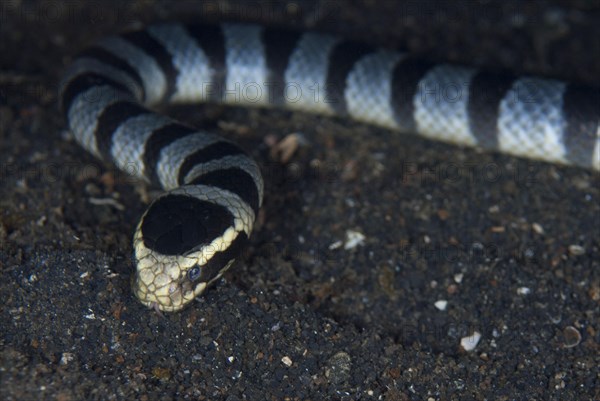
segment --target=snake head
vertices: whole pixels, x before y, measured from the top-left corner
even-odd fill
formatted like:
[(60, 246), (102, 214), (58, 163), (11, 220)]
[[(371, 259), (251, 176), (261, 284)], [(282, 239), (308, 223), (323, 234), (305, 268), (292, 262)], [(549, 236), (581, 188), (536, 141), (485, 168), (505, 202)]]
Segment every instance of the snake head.
[(178, 311), (204, 292), (207, 287), (222, 276), (225, 271), (234, 263), (235, 257), (243, 247), (247, 237), (242, 233), (231, 241), (222, 242), (224, 249), (214, 244), (204, 245), (198, 250), (181, 255), (163, 255), (147, 247), (141, 238), (134, 238), (134, 257), (136, 265), (136, 270), (132, 282), (132, 289), (137, 298), (148, 307), (170, 312)]
[[(142, 218), (136, 230), (133, 241), (136, 270), (132, 282), (132, 289), (137, 298), (146, 306), (163, 311), (179, 311), (202, 293), (210, 284), (219, 279), (245, 247), (254, 217), (251, 210), (247, 213), (239, 207), (226, 207), (218, 202), (222, 197), (218, 199), (196, 196), (195, 187), (184, 192), (179, 188), (156, 199), (150, 206)], [(245, 214), (239, 215), (241, 209)]]
[(197, 296), (201, 295), (209, 284), (219, 277), (200, 280), (201, 269), (193, 258), (167, 256), (163, 255), (157, 255), (141, 245), (135, 248), (136, 271), (132, 278), (132, 288), (135, 295), (142, 303), (150, 308), (172, 312), (180, 310), (188, 304)]

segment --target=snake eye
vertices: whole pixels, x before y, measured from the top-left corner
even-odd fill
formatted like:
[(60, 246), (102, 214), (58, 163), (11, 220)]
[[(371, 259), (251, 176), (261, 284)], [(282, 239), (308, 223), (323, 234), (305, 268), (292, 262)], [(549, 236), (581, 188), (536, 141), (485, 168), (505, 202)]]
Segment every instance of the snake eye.
[(188, 278), (190, 281), (194, 281), (198, 279), (200, 276), (200, 267), (196, 265), (188, 271)]

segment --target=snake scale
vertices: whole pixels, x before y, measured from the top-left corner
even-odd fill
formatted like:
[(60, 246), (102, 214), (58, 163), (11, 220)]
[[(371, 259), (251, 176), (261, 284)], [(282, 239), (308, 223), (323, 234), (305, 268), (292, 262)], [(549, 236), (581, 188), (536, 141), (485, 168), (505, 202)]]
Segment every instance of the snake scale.
[(321, 33), (288, 31), (247, 24), (191, 25), (164, 23), (100, 40), (79, 54), (61, 80), (59, 99), (71, 133), (88, 152), (166, 191), (149, 205), (137, 227), (133, 241), (136, 270), (132, 280), (133, 293), (144, 305), (165, 311), (179, 311), (222, 275), (244, 248), (263, 199), (263, 184), (259, 168), (238, 146), (210, 132), (201, 131), (150, 110), (153, 106), (169, 103), (214, 102), (247, 106), (274, 107), (348, 118), (398, 131), (415, 133), (428, 138), (512, 154), (518, 156), (600, 170), (600, 91), (559, 81), (528, 76), (518, 77), (494, 74), (462, 66), (428, 63), (405, 53), (375, 48)]

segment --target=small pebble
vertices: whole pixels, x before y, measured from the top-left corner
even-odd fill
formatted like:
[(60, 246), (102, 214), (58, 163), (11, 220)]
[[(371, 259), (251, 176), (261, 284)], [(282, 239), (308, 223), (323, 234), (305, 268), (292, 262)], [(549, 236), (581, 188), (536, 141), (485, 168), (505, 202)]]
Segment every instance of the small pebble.
[(575, 347), (580, 344), (582, 338), (580, 333), (575, 327), (571, 326), (567, 326), (563, 331), (564, 341), (564, 347), (567, 348), (571, 348)]
[(481, 333), (477, 332), (479, 331), (474, 331), (472, 335), (465, 337), (461, 338), (460, 344), (463, 349), (468, 352), (474, 350), (478, 344), (481, 338)]
[(66, 365), (70, 362), (74, 360), (75, 358), (73, 353), (72, 353), (67, 352), (63, 353), (60, 360), (60, 364), (62, 365)]
[(155, 378), (162, 380), (169, 380), (171, 377), (171, 373), (169, 369), (160, 367), (154, 367), (152, 370), (152, 376)]
[(506, 229), (505, 228), (504, 226), (492, 226), (491, 229), (492, 232), (497, 233), (504, 233)]
[(363, 245), (366, 237), (360, 232), (351, 230), (347, 230), (346, 233), (346, 240), (344, 244), (344, 248), (345, 250), (349, 250), (354, 248), (360, 245)]
[(435, 302), (434, 305), (438, 310), (443, 311), (446, 309), (448, 302), (445, 300), (439, 300)]
[(287, 164), (289, 162), (300, 146), (307, 145), (308, 142), (302, 133), (293, 133), (288, 135), (272, 147), (270, 153), (272, 159), (278, 161), (283, 164)]
[(544, 230), (542, 226), (538, 223), (533, 223), (532, 225), (532, 229), (538, 234), (544, 234), (545, 231)]
[(291, 366), (293, 362), (292, 361), (288, 356), (284, 356), (283, 358), (282, 356), (281, 362), (288, 367), (290, 367)]
[(570, 254), (574, 256), (579, 256), (585, 254), (585, 248), (579, 245), (570, 245), (568, 248)]
[(450, 284), (447, 288), (446, 290), (449, 295), (452, 295), (457, 293), (458, 291), (458, 286), (455, 284)]
[(340, 248), (343, 244), (343, 242), (339, 240), (338, 240), (329, 245), (329, 250), (334, 250)]
[(120, 211), (124, 211), (125, 210), (125, 206), (114, 199), (112, 198), (99, 198), (89, 197), (89, 202), (94, 205), (105, 206), (111, 206)]
[(339, 384), (349, 380), (352, 364), (350, 355), (343, 351), (337, 353), (330, 358), (327, 363), (327, 367), (325, 369), (325, 375), (331, 383), (335, 384)]

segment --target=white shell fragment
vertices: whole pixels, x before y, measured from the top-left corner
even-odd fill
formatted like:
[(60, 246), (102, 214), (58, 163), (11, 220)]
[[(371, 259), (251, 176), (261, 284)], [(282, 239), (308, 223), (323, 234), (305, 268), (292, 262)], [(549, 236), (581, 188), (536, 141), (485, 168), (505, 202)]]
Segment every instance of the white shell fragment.
[(360, 232), (351, 230), (347, 230), (346, 233), (346, 239), (344, 244), (344, 248), (345, 250), (349, 250), (354, 248), (360, 245), (363, 245), (365, 240), (365, 235)]
[(446, 310), (448, 302), (449, 301), (443, 300), (439, 300), (435, 302), (434, 305), (438, 310), (442, 311)]
[(473, 351), (476, 347), (481, 338), (482, 334), (477, 331), (475, 331), (469, 336), (468, 336), (461, 338), (460, 344), (463, 349), (468, 352)]

